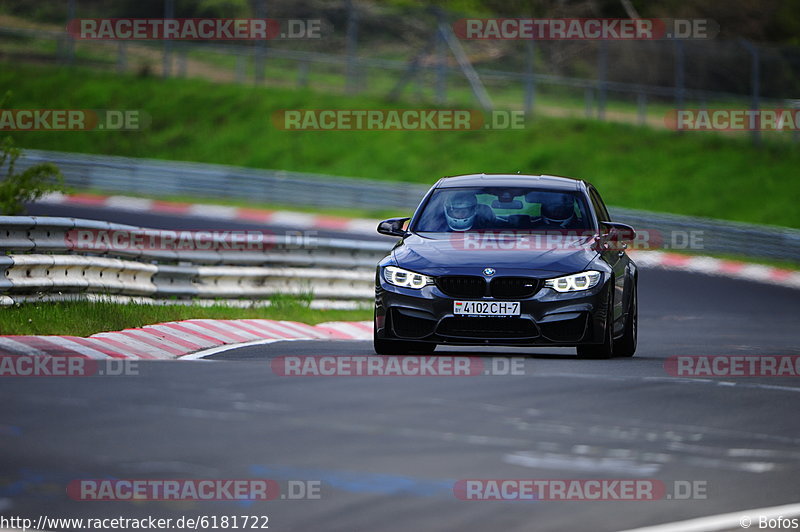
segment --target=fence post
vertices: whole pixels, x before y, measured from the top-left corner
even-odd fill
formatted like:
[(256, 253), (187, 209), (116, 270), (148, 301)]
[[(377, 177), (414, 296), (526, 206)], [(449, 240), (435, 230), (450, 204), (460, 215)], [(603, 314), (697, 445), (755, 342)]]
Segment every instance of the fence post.
[(236, 60), (235, 73), (237, 83), (245, 83), (246, 74), (245, 55), (246, 51), (242, 48), (237, 48), (236, 56)]
[(297, 81), (298, 87), (307, 87), (309, 83), (309, 61), (302, 60), (298, 62)]
[[(257, 86), (264, 81), (264, 74), (266, 50), (266, 41), (262, 39), (256, 41), (254, 59), (254, 81)], [(265, 19), (267, 14), (266, 0), (256, 0), (255, 8), (257, 19)]]
[[(67, 62), (70, 66), (74, 64), (75, 54), (75, 42), (74, 38), (69, 31), (66, 39), (67, 57)], [(69, 0), (68, 5), (68, 24), (75, 18), (76, 10), (76, 0)]]
[(185, 46), (181, 44), (178, 50), (178, 77), (185, 78), (187, 74), (187, 64), (188, 60), (187, 55), (188, 53)]
[[(751, 58), (751, 110), (758, 111), (760, 107), (760, 62), (759, 51), (757, 46), (744, 39), (740, 39), (740, 41), (750, 54)], [(757, 145), (760, 143), (760, 132), (758, 129), (760, 126), (760, 120), (756, 120), (755, 126), (751, 131), (753, 143)]]
[(127, 69), (127, 41), (119, 41), (118, 46), (117, 69), (119, 73), (124, 73)]
[[(162, 74), (164, 78), (169, 78), (171, 73), (172, 53), (172, 41), (168, 39), (164, 39), (163, 66), (163, 70)], [(164, 0), (164, 19), (170, 19), (174, 18), (174, 0)]]
[(608, 61), (608, 41), (603, 39), (600, 43), (600, 48), (598, 54), (598, 92), (597, 117), (600, 121), (605, 119), (605, 110), (607, 95)]
[(445, 18), (441, 10), (437, 10), (436, 48), (436, 103), (443, 106), (446, 102), (447, 65), (447, 54), (445, 37), (440, 27), (445, 23)]
[(423, 49), (409, 62), (405, 71), (390, 92), (388, 96), (389, 100), (394, 100), (398, 99), (406, 85), (413, 80), (416, 84), (416, 93), (421, 95), (420, 81), (417, 75), (422, 67), (422, 62), (425, 56), (429, 54), (434, 48), (436, 44), (436, 38), (439, 34), (435, 34), (433, 38), (428, 40)]
[(585, 114), (587, 119), (593, 118), (594, 111), (593, 108), (594, 104), (593, 102), (594, 98), (593, 91), (592, 87), (587, 86), (584, 88), (585, 110)]
[(524, 111), (525, 115), (528, 117), (532, 114), (535, 104), (535, 82), (534, 71), (535, 49), (535, 42), (533, 39), (525, 40), (526, 55), (525, 70), (526, 68), (525, 88)]
[(674, 77), (675, 78), (674, 93), (675, 107), (677, 111), (683, 110), (685, 104), (684, 100), (685, 94), (685, 60), (684, 47), (682, 41), (678, 39), (673, 40), (675, 54)]
[(447, 23), (442, 10), (440, 10), (442, 17), (438, 27), (440, 33), (444, 38), (465, 77), (469, 83), (474, 95), (484, 111), (489, 112), (493, 110), (493, 104), (489, 95), (478, 74), (472, 65), (469, 58), (461, 45), (459, 40), (455, 35), (451, 27)]
[(637, 107), (638, 121), (639, 125), (646, 125), (646, 117), (647, 97), (645, 93), (641, 91), (637, 93)]
[(357, 12), (353, 4), (352, 0), (346, 0), (347, 15), (346, 38), (346, 89), (348, 93), (352, 94), (356, 93), (358, 89), (357, 55), (357, 35), (358, 29)]

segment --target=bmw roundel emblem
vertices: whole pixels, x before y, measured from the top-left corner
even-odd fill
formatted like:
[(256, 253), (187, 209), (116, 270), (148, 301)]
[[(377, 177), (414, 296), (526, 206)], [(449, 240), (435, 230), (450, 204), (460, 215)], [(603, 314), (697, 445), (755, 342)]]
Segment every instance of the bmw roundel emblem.
[(493, 268), (488, 267), (483, 270), (483, 274), (487, 276), (491, 276), (495, 274), (496, 272), (497, 271)]

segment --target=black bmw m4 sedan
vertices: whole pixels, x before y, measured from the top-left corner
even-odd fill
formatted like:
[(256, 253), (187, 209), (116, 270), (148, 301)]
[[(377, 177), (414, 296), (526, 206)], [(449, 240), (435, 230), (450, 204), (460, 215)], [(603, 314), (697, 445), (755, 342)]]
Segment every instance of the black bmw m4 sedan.
[(545, 175), (500, 175), (478, 174), (442, 178), (430, 189), (411, 218), (386, 219), (377, 227), (380, 233), (401, 238), (377, 267), (374, 327), (374, 349), (379, 354), (424, 354), (433, 352), (437, 345), (518, 346), (575, 346), (579, 358), (633, 357), (637, 343), (637, 267), (626, 253), (627, 243), (635, 238), (633, 227), (612, 221), (606, 207), (595, 187), (583, 180)]

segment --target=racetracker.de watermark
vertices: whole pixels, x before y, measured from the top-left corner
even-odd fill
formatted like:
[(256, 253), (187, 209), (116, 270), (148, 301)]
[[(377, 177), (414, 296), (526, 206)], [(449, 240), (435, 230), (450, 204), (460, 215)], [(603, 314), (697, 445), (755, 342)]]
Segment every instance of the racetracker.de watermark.
[(497, 110), (486, 113), (477, 110), (459, 109), (287, 109), (276, 111), (272, 114), (272, 123), (277, 129), (289, 131), (357, 131), (370, 130), (393, 131), (451, 131), (525, 129), (525, 112)]
[(142, 110), (104, 109), (0, 109), (0, 131), (136, 131), (146, 129), (151, 123), (150, 115)]
[(318, 245), (317, 231), (287, 231), (280, 233), (262, 230), (166, 230), (144, 229), (74, 229), (66, 232), (64, 242), (67, 249), (78, 251), (109, 252), (179, 251), (260, 252), (276, 249), (316, 249)]
[(69, 482), (66, 489), (67, 495), (72, 499), (78, 501), (240, 501), (265, 501), (279, 499), (304, 500), (317, 500), (321, 498), (321, 480), (291, 480), (279, 482), (271, 479), (78, 479)]
[(270, 364), (272, 370), (276, 375), (293, 377), (452, 377), (525, 375), (524, 359), (520, 357), (491, 357), (485, 358), (473, 356), (419, 356), (413, 355), (391, 356), (359, 355), (303, 355), (299, 356), (285, 355), (271, 359)]
[(730, 109), (694, 109), (672, 110), (667, 112), (664, 118), (665, 125), (670, 129), (681, 131), (800, 131), (800, 109)]
[(84, 18), (70, 20), (67, 25), (67, 32), (74, 38), (80, 40), (183, 40), (221, 41), (292, 39), (320, 39), (323, 35), (323, 24), (321, 19), (285, 19), (251, 18), (238, 19), (220, 18)]
[(669, 357), (664, 363), (664, 369), (669, 375), (677, 377), (800, 377), (800, 356), (796, 355), (700, 355), (694, 356), (682, 355)]
[(670, 483), (654, 479), (463, 479), (456, 482), (453, 487), (454, 496), (460, 500), (473, 501), (644, 501), (667, 500), (703, 500), (707, 498), (707, 480), (676, 480)]
[(484, 19), (464, 18), (453, 23), (453, 31), (459, 38), (469, 40), (650, 40), (673, 39), (712, 39), (719, 33), (719, 25), (711, 19), (603, 18), (488, 18)]
[(139, 374), (138, 360), (129, 359), (113, 359), (105, 360), (91, 359), (73, 356), (50, 356), (4, 355), (0, 354), (0, 377), (78, 377), (101, 376), (134, 376)]
[(631, 239), (624, 235), (619, 239), (602, 237), (594, 230), (547, 229), (543, 230), (480, 230), (448, 233), (449, 242), (454, 250), (486, 251), (493, 253), (505, 251), (565, 249), (571, 250), (591, 247), (598, 250), (657, 250), (661, 249), (674, 250), (702, 250), (705, 246), (704, 232), (700, 230), (682, 230), (662, 231), (655, 229), (635, 229), (635, 236)]

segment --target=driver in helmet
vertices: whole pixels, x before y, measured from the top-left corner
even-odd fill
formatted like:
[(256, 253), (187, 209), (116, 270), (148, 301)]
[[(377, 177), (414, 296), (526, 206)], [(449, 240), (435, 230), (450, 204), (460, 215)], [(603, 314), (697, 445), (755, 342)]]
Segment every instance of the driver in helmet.
[(465, 191), (455, 193), (448, 197), (444, 203), (444, 212), (447, 223), (451, 230), (456, 231), (467, 231), (473, 228), (476, 220), (478, 204), (477, 199), (474, 193)]

